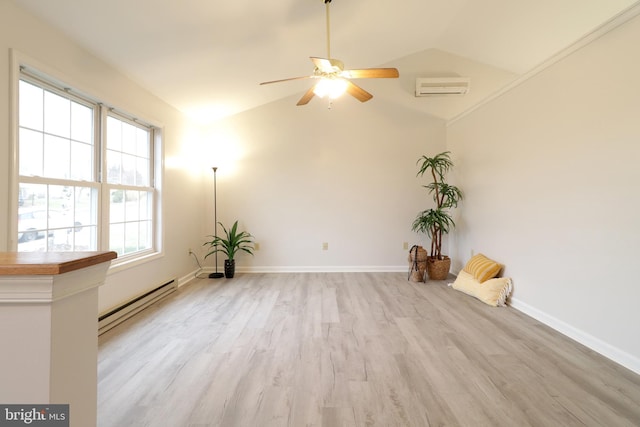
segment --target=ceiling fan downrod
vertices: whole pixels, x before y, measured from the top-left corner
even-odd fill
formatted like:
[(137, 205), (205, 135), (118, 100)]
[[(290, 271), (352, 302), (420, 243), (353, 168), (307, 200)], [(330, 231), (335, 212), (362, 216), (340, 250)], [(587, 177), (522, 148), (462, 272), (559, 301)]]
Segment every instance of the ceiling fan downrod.
[(331, 59), (330, 46), (330, 4), (332, 0), (324, 0), (324, 2), (326, 6), (326, 23), (327, 45), (327, 59)]

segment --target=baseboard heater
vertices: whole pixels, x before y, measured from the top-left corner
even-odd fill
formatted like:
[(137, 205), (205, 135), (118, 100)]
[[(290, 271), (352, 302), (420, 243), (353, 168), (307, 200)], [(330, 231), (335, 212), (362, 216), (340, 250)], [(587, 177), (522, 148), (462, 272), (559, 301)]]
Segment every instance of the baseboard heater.
[(99, 316), (98, 327), (98, 335), (100, 335), (121, 323), (163, 298), (174, 292), (177, 288), (177, 280), (174, 279), (134, 298), (127, 302)]

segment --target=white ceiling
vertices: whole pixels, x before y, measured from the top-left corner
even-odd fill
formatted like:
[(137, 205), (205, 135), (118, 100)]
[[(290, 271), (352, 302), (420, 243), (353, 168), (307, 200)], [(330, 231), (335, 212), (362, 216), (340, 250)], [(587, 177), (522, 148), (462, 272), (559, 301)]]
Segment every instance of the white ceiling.
[[(258, 82), (309, 74), (314, 70), (308, 56), (326, 56), (325, 7), (323, 0), (285, 0), (264, 2), (245, 0), (223, 1), (179, 0), (12, 0), (48, 22), (170, 104), (194, 118), (214, 119), (243, 111), (292, 95), (301, 96), (310, 82), (291, 82), (261, 86)], [(331, 52), (333, 57), (343, 60), (347, 68), (397, 66), (403, 77), (403, 59), (424, 51), (439, 54), (422, 56), (422, 61), (456, 57), (478, 64), (507, 76), (517, 76), (526, 72), (634, 4), (637, 0), (373, 0), (334, 0), (331, 4)], [(446, 71), (446, 61), (434, 68), (434, 64), (425, 65), (425, 69)], [(410, 73), (420, 73), (414, 62)]]

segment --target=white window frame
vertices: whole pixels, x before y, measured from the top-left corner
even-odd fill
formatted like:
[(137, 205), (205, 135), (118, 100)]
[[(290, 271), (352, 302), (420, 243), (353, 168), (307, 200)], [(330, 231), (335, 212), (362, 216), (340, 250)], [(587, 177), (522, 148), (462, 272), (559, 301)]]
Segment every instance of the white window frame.
[[(11, 148), (10, 171), (11, 193), (8, 205), (10, 222), (9, 239), (9, 249), (16, 251), (18, 246), (18, 196), (20, 183), (34, 183), (64, 185), (80, 185), (98, 189), (97, 251), (109, 251), (109, 198), (104, 196), (108, 189), (104, 175), (106, 142), (106, 118), (110, 110), (116, 117), (127, 119), (149, 129), (151, 138), (150, 143), (150, 188), (153, 188), (152, 214), (152, 248), (121, 256), (112, 262), (110, 273), (134, 266), (163, 256), (163, 228), (162, 209), (163, 143), (163, 131), (161, 126), (146, 120), (140, 119), (117, 108), (108, 105), (106, 101), (90, 95), (84, 88), (76, 89), (72, 79), (12, 49), (10, 76), (11, 87), (10, 94), (10, 139)], [(19, 82), (26, 75), (28, 80), (35, 81), (56, 89), (62, 93), (72, 94), (73, 98), (79, 99), (96, 107), (94, 131), (95, 135), (94, 156), (94, 181), (70, 181), (51, 178), (19, 177)]]

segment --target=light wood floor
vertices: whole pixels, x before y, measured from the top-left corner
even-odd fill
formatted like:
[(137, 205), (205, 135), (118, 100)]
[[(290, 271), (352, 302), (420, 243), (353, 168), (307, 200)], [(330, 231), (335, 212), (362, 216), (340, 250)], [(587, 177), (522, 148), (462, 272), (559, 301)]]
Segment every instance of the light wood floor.
[(98, 417), (100, 427), (295, 426), (640, 426), (640, 377), (511, 308), (493, 308), (446, 286), (445, 282), (409, 283), (403, 273), (310, 273), (302, 274), (242, 274), (233, 279), (200, 280), (182, 288), (178, 292), (100, 337)]

